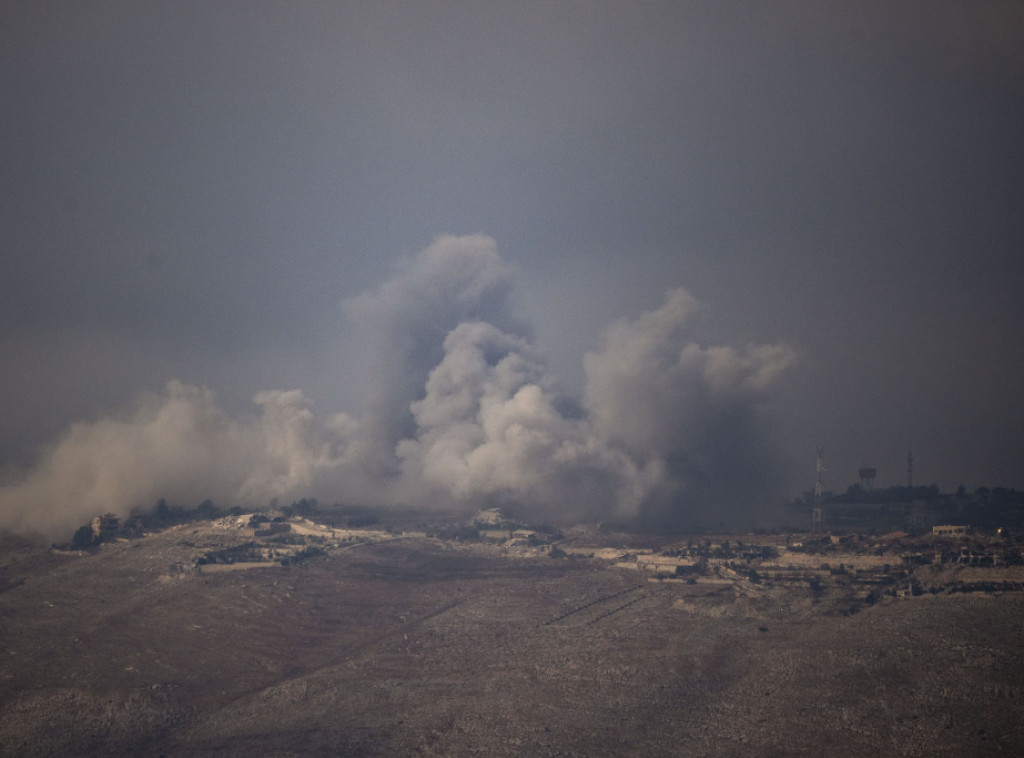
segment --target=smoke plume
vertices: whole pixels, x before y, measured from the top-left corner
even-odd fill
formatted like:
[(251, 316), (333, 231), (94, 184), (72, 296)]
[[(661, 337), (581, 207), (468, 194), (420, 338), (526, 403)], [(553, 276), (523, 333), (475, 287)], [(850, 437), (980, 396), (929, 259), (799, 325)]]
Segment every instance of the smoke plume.
[(412, 433), (413, 425), (410, 404), (421, 396), (428, 373), (440, 360), (445, 336), (460, 323), (471, 320), (483, 320), (508, 329), (513, 324), (508, 301), (512, 286), (509, 269), (501, 259), (494, 240), (482, 235), (442, 236), (415, 257), (401, 261), (392, 278), (375, 291), (355, 297), (344, 304), (347, 316), (375, 348), (376, 364), (374, 372), (376, 392), (369, 402), (365, 435), (368, 457), (364, 463), (380, 475), (395, 474), (394, 448), (397, 442)]
[(143, 395), (122, 415), (74, 424), (21, 479), (0, 489), (0, 525), (59, 536), (97, 513), (110, 511), (123, 516), (162, 497), (184, 504), (209, 498), (224, 506), (262, 507), (274, 497), (284, 501), (313, 495), (324, 502), (406, 503), (465, 509), (496, 503), (536, 517), (558, 520), (623, 518), (642, 515), (669, 523), (750, 498), (765, 479), (768, 446), (757, 409), (794, 356), (786, 346), (702, 346), (692, 336), (692, 320), (700, 304), (682, 288), (670, 291), (661, 307), (610, 326), (598, 350), (586, 355), (582, 412), (569, 414), (536, 347), (510, 307), (511, 275), (490, 237), (444, 237), (402, 264), (381, 288), (346, 302), (345, 313), (377, 347), (377, 391), (359, 420), (345, 414), (318, 418), (301, 391), (264, 391), (253, 397), (257, 412), (246, 418), (231, 418), (217, 406), (211, 391), (171, 381), (162, 393)]
[(742, 349), (725, 346), (703, 347), (693, 339), (691, 323), (701, 305), (684, 289), (673, 289), (662, 306), (635, 319), (618, 322), (607, 330), (602, 351), (585, 356), (585, 406), (597, 437), (610, 446), (621, 449), (640, 466), (655, 465), (663, 471), (662, 497), (645, 499), (644, 514), (657, 522), (678, 526), (729, 522), (727, 516), (763, 504), (774, 495), (769, 489), (776, 462), (758, 411), (778, 376), (795, 361), (794, 351), (783, 345), (752, 346)]

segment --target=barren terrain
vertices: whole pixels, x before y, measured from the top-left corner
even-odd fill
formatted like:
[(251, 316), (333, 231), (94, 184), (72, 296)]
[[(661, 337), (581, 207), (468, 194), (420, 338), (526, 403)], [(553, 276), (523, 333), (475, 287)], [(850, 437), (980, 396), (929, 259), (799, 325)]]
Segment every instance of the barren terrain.
[[(603, 559), (566, 542), (578, 555), (551, 557), (542, 549), (375, 533), (364, 539), (345, 539), (297, 566), (242, 561), (229, 571), (204, 569), (198, 559), (253, 539), (218, 522), (178, 526), (134, 540), (109, 542), (93, 553), (64, 554), (6, 537), (0, 555), (0, 755), (264, 755), (811, 756), (1024, 754), (1024, 592), (925, 592), (861, 603), (859, 591), (811, 590), (794, 583), (751, 583), (731, 569), (687, 580), (635, 567), (644, 562), (620, 550)], [(983, 569), (927, 566), (930, 576)], [(294, 531), (316, 538), (307, 526)]]

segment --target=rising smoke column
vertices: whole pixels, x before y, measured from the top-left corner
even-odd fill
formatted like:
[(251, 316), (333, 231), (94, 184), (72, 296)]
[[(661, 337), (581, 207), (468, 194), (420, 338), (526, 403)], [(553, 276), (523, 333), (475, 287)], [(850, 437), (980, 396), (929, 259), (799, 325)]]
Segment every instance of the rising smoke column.
[(742, 509), (765, 501), (772, 467), (772, 446), (760, 424), (759, 405), (766, 400), (775, 381), (794, 361), (794, 351), (783, 345), (750, 346), (740, 350), (729, 346), (701, 346), (692, 336), (692, 321), (701, 304), (680, 287), (669, 292), (662, 307), (631, 320), (621, 320), (606, 331), (602, 350), (585, 356), (586, 387), (584, 404), (597, 435), (604, 443), (624, 450), (641, 467), (656, 462), (666, 470), (662, 498), (648, 504), (648, 515), (660, 521), (692, 523), (711, 512)]
[(395, 445), (415, 430), (410, 404), (422, 397), (427, 376), (443, 355), (445, 336), (462, 322), (482, 320), (508, 330), (521, 331), (511, 314), (509, 300), (512, 284), (509, 268), (500, 257), (494, 240), (484, 235), (444, 236), (415, 256), (401, 260), (392, 277), (377, 290), (354, 297), (344, 303), (345, 314), (375, 348), (375, 393), (369, 400), (364, 423), (364, 468), (378, 476), (396, 476)]
[(702, 510), (754, 505), (764, 499), (770, 448), (758, 424), (758, 406), (793, 358), (792, 350), (778, 345), (748, 347), (702, 346), (692, 338), (692, 322), (700, 304), (683, 289), (674, 289), (660, 308), (615, 324), (605, 332), (602, 350), (586, 355), (585, 416), (571, 419), (561, 414), (541, 357), (529, 342), (483, 322), (461, 323), (443, 340), (444, 357), (427, 379), (425, 397), (410, 404), (416, 430), (397, 446), (404, 483), (415, 491), (430, 491), (435, 498), (446, 495), (456, 503), (498, 503), (511, 505), (526, 513), (554, 518), (601, 518), (649, 515), (663, 522), (682, 523)]
[(462, 323), (444, 339), (444, 357), (428, 378), (425, 397), (410, 406), (416, 423), (416, 436), (402, 441), (397, 449), (406, 486), (465, 504), (497, 503), (514, 507), (521, 513), (558, 519), (622, 515), (635, 509), (660, 475), (639, 469), (627, 455), (601, 442), (586, 419), (570, 419), (559, 413), (541, 357), (526, 340), (504, 333), (486, 322)]
[(220, 504), (259, 508), (272, 500), (314, 496), (324, 502), (401, 503), (465, 509), (497, 503), (552, 520), (690, 514), (751, 500), (766, 479), (765, 444), (757, 408), (794, 355), (785, 346), (703, 346), (693, 339), (691, 325), (699, 303), (682, 289), (671, 290), (660, 308), (611, 325), (599, 350), (585, 356), (584, 414), (567, 417), (542, 357), (510, 308), (511, 275), (491, 238), (444, 236), (400, 266), (384, 286), (344, 303), (347, 317), (378, 345), (378, 391), (359, 420), (344, 414), (318, 418), (301, 390), (264, 391), (253, 397), (259, 413), (238, 420), (220, 410), (209, 391), (172, 381), (162, 393), (144, 395), (121, 415), (73, 425), (20, 481), (0, 489), (0, 524), (9, 528), (40, 531), (59, 537), (95, 514), (110, 511), (123, 516), (162, 497), (187, 505), (210, 497)]

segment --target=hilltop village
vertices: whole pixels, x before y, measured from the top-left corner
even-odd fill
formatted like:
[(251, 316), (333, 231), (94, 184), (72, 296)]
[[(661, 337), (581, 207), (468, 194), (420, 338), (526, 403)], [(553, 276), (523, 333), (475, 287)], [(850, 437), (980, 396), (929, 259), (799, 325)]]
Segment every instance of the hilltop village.
[(511, 561), (545, 558), (555, 561), (584, 561), (635, 574), (638, 582), (683, 583), (716, 595), (747, 598), (795, 594), (831, 604), (846, 613), (888, 597), (908, 597), (944, 593), (1024, 591), (1024, 540), (997, 531), (985, 533), (960, 524), (935, 525), (925, 534), (912, 535), (899, 530), (882, 535), (812, 533), (705, 535), (685, 538), (631, 534), (585, 525), (562, 529), (547, 525), (525, 525), (506, 519), (498, 509), (483, 510), (467, 521), (443, 520), (414, 524), (399, 519), (381, 523), (366, 513), (318, 520), (315, 506), (302, 507), (232, 515), (153, 529), (138, 521), (123, 526), (114, 515), (99, 516), (76, 534), (76, 543), (53, 548), (58, 552), (83, 554), (112, 542), (130, 542), (158, 532), (177, 536), (177, 553), (167, 567), (168, 576), (181, 577), (254, 569), (295, 567), (337, 552), (379, 543), (409, 541), (432, 542), (446, 551), (482, 553)]
[(775, 755), (900, 755), (1024, 754), (1024, 662), (1019, 637), (1024, 610), (1024, 540), (950, 521), (914, 535), (901, 530), (875, 534), (808, 532), (674, 536), (629, 533), (604, 525), (523, 524), (494, 509), (458, 519), (433, 513), (324, 508), (302, 502), (258, 512), (218, 512), (208, 503), (187, 512), (165, 504), (123, 520), (108, 514), (82, 526), (68, 545), (50, 547), (0, 534), (0, 755), (425, 755), (430, 756)]

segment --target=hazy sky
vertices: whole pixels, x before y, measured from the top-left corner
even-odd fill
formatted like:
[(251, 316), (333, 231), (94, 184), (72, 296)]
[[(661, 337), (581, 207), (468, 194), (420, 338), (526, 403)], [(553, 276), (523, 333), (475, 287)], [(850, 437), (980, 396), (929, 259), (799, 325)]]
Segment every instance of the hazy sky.
[[(785, 495), (813, 486), (815, 447), (826, 447), (829, 487), (846, 488), (863, 464), (878, 468), (877, 485), (906, 483), (906, 452), (913, 449), (917, 484), (1024, 487), (1024, 138), (1024, 6), (1016, 2), (665, 2), (371, 2), (9, 2), (0, 5), (0, 221), (3, 231), (0, 265), (0, 462), (28, 466), (75, 421), (138, 418), (138, 392), (162, 393), (170, 380), (212, 392), (211, 403), (233, 423), (247, 424), (261, 412), (251, 399), (262, 391), (301, 389), (313, 416), (378, 425), (366, 445), (406, 442), (403, 466), (449, 432), (424, 410), (429, 369), (481, 340), (530, 359), (520, 379), (560, 402), (557, 438), (615, 457), (628, 448), (599, 392), (616, 349), (607, 327), (641, 331), (688, 297), (686, 337), (666, 336), (669, 345), (699, 347), (711, 367), (726, 347), (752, 377), (778, 365), (736, 422), (735, 409), (694, 422), (684, 441), (691, 461), (707, 435), (723, 479), (746, 477), (750, 446), (730, 454), (728, 423), (751, 424)], [(465, 264), (489, 278), (462, 314), (447, 311), (416, 288)], [(427, 252), (441, 235), (474, 235), (474, 253), (441, 251), (435, 269)], [(444, 336), (466, 319), (496, 327), (489, 336), (463, 329), (442, 352)]]

